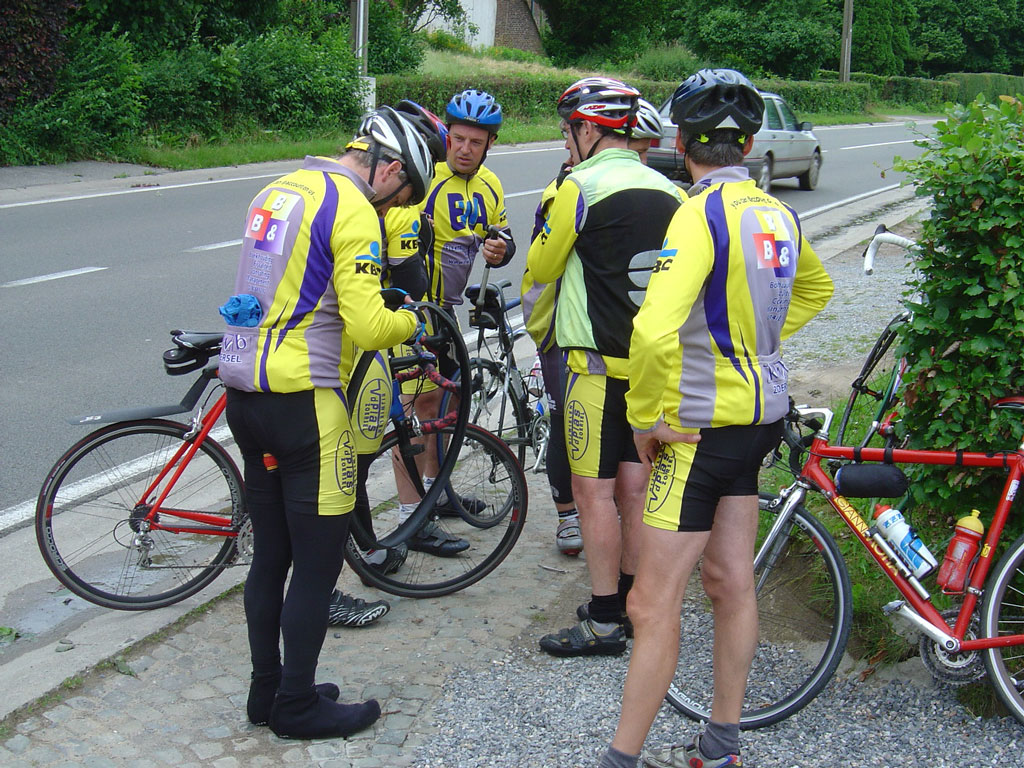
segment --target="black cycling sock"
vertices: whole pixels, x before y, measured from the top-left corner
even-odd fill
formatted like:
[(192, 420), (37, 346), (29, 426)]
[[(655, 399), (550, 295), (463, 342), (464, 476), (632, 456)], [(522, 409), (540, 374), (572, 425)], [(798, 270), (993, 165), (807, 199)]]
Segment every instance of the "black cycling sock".
[(602, 757), (597, 768), (636, 768), (640, 755), (630, 755), (622, 752), (610, 746)]
[(589, 614), (591, 621), (599, 623), (610, 623), (619, 624), (622, 620), (622, 614), (617, 593), (610, 595), (593, 595), (589, 607)]
[(739, 723), (721, 723), (709, 720), (699, 741), (700, 751), (706, 757), (712, 759), (719, 759), (731, 754), (739, 754)]
[(279, 691), (273, 705), (269, 720), (270, 729), (281, 738), (308, 739), (346, 737), (372, 725), (380, 716), (381, 711), (378, 702), (373, 699), (357, 704), (341, 704), (324, 697), (311, 688), (301, 693), (290, 693)]
[(626, 612), (626, 606), (627, 596), (633, 584), (635, 576), (632, 574), (627, 574), (620, 571), (618, 583), (618, 598), (621, 611), (624, 615)]

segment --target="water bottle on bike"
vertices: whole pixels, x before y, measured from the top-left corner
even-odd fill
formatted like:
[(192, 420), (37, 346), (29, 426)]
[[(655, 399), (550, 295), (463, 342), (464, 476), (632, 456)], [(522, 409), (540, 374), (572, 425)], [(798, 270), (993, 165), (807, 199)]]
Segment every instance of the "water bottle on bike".
[(884, 504), (876, 504), (874, 518), (877, 527), (883, 538), (893, 545), (895, 551), (919, 580), (936, 568), (937, 561), (917, 534), (905, 520), (900, 510)]
[(937, 578), (937, 584), (946, 594), (963, 594), (973, 560), (978, 552), (984, 532), (984, 525), (980, 519), (980, 511), (975, 509), (970, 515), (960, 518), (957, 522), (954, 535), (949, 545)]

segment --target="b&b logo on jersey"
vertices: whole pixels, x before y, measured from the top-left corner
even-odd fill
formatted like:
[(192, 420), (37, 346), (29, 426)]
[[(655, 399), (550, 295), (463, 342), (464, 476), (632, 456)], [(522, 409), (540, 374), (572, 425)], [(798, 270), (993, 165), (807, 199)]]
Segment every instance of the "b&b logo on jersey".
[(757, 257), (757, 265), (759, 269), (787, 269), (791, 264), (794, 251), (793, 242), (786, 240), (777, 240), (773, 233), (758, 232), (753, 235)]
[(246, 237), (254, 239), (256, 249), (280, 255), (283, 253), (289, 223), (287, 217), (300, 199), (298, 195), (275, 191), (270, 194), (262, 207), (254, 208), (251, 212), (246, 227)]

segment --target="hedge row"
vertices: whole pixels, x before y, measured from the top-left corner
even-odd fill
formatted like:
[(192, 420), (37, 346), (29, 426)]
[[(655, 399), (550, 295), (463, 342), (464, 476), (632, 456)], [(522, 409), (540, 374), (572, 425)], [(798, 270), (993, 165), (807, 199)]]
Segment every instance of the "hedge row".
[[(441, 114), (453, 94), (472, 87), (492, 93), (502, 106), (503, 112), (509, 119), (527, 120), (552, 116), (558, 99), (573, 79), (559, 76), (518, 74), (475, 76), (471, 81), (461, 77), (424, 75), (380, 76), (376, 80), (378, 104), (393, 104), (404, 98), (411, 99)], [(756, 82), (759, 88), (780, 94), (799, 112), (835, 112), (854, 113), (863, 111), (871, 93), (870, 86), (860, 83), (841, 84), (837, 83), (766, 80)], [(629, 78), (628, 82), (639, 90), (647, 100), (658, 106), (672, 95), (679, 82)]]
[(950, 101), (956, 101), (962, 104), (970, 104), (980, 94), (984, 94), (990, 101), (1001, 95), (1014, 95), (1024, 93), (1024, 77), (994, 73), (951, 73), (945, 76), (956, 85), (956, 91)]
[[(851, 81), (866, 84), (871, 88), (871, 100), (933, 110), (941, 110), (944, 104), (958, 99), (958, 87), (951, 81), (899, 76), (882, 76), (869, 73), (854, 72), (850, 74)], [(838, 81), (838, 71), (820, 70), (819, 76), (829, 81)]]

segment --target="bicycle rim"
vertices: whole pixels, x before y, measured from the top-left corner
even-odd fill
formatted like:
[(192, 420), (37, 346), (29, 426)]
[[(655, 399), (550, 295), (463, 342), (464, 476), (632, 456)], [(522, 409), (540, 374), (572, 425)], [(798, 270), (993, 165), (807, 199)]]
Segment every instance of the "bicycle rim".
[[(186, 427), (173, 422), (149, 420), (114, 425), (93, 432), (70, 449), (52, 468), (39, 495), (36, 513), (36, 535), (42, 556), (55, 576), (72, 592), (100, 606), (124, 610), (143, 610), (171, 605), (201, 590), (236, 558), (236, 538), (219, 535), (146, 530), (146, 514), (162, 490), (162, 483), (144, 501), (141, 497), (183, 443)], [(244, 521), (243, 485), (234, 462), (221, 446), (209, 439), (202, 444), (165, 499), (162, 509), (208, 513), (222, 517), (226, 526)], [(157, 520), (162, 525), (196, 525), (164, 511)]]
[[(494, 570), (511, 551), (523, 529), (527, 508), (527, 488), (521, 467), (507, 446), (494, 436), (474, 425), (468, 425), (462, 447), (449, 481), (460, 496), (478, 499), (485, 503), (496, 519), (495, 524), (488, 527), (471, 525), (460, 517), (443, 517), (432, 519), (433, 523), (449, 534), (468, 541), (469, 548), (451, 557), (441, 557), (425, 552), (409, 550), (403, 565), (388, 575), (366, 562), (355, 543), (357, 538), (364, 541), (383, 538), (399, 525), (398, 502), (391, 451), (397, 444), (397, 435), (391, 434), (386, 437), (370, 468), (366, 488), (374, 529), (367, 540), (362, 532), (352, 532), (346, 550), (346, 559), (364, 582), (395, 595), (410, 597), (435, 597), (452, 593), (472, 585)], [(354, 517), (352, 527), (359, 524)]]
[[(1024, 536), (1016, 540), (1002, 557), (990, 577), (986, 587), (981, 621), (982, 637), (989, 638), (1024, 633)], [(982, 653), (990, 682), (999, 698), (1019, 722), (1024, 723), (1024, 646), (987, 649)]]
[[(789, 717), (810, 702), (829, 681), (840, 661), (850, 632), (852, 609), (849, 577), (835, 542), (821, 523), (798, 506), (790, 528), (776, 550), (779, 557), (755, 576), (758, 590), (759, 638), (749, 677), (740, 727), (744, 729), (761, 728)], [(712, 673), (713, 619), (710, 601), (703, 589), (698, 566), (689, 582), (681, 614), (680, 663), (666, 699), (673, 707), (692, 719), (707, 721), (710, 717), (713, 689)], [(775, 513), (767, 507), (774, 496), (761, 495), (759, 541), (769, 530)]]
[(837, 429), (836, 445), (868, 445), (879, 422), (894, 408), (898, 402), (902, 371), (896, 352), (898, 337), (898, 328), (906, 321), (905, 312), (893, 319), (882, 332), (869, 353), (858, 377), (861, 386), (851, 390)]
[[(521, 464), (525, 463), (526, 445), (529, 440), (530, 417), (525, 411), (525, 405), (518, 400), (512, 381), (506, 382), (507, 368), (500, 363), (480, 358), (472, 358), (470, 362), (471, 384), (471, 403), (469, 415), (470, 422), (490, 432), (508, 444)], [(450, 396), (446, 394), (442, 406), (442, 412), (447, 409)]]

